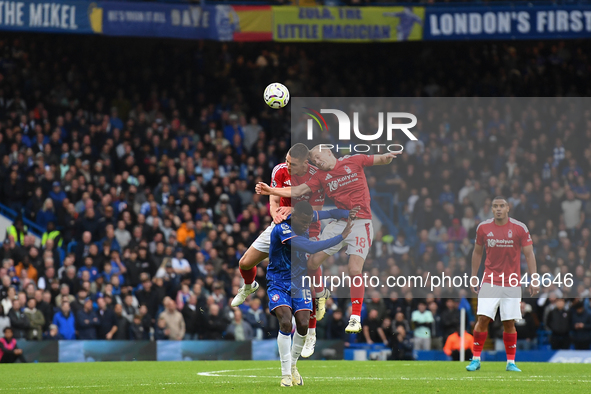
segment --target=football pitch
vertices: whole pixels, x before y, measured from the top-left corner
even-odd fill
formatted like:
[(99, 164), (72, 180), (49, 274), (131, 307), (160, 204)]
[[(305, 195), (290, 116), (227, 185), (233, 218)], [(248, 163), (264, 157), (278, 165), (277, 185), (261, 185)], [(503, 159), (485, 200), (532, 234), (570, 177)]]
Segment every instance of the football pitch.
[(524, 372), (518, 373), (505, 372), (505, 363), (483, 362), (481, 371), (469, 373), (463, 368), (469, 363), (449, 362), (389, 362), (311, 361), (302, 360), (297, 364), (304, 379), (304, 387), (279, 388), (280, 377), (279, 362), (255, 361), (139, 362), (55, 363), (1, 365), (0, 393), (88, 393), (107, 392), (130, 393), (258, 393), (296, 391), (314, 393), (383, 393), (392, 392), (417, 393), (589, 393), (591, 389), (591, 365), (579, 364), (517, 363)]

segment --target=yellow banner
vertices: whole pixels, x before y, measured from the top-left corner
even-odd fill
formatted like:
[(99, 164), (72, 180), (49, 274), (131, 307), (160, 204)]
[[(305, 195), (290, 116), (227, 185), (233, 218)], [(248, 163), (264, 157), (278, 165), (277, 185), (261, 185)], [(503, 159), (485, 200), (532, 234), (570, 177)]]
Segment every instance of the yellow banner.
[(273, 40), (278, 41), (323, 41), (360, 42), (377, 41), (386, 42), (416, 40), (421, 40), (425, 12), (424, 7), (309, 7), (277, 6), (273, 9)]

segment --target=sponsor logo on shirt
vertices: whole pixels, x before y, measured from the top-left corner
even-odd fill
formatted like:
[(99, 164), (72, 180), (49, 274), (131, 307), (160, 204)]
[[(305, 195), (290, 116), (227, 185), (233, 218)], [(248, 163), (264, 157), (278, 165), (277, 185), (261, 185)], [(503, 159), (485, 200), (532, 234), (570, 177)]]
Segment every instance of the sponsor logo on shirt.
[(514, 245), (514, 241), (512, 240), (498, 239), (489, 239), (487, 240), (488, 244), (488, 247), (492, 248), (493, 247), (513, 247)]

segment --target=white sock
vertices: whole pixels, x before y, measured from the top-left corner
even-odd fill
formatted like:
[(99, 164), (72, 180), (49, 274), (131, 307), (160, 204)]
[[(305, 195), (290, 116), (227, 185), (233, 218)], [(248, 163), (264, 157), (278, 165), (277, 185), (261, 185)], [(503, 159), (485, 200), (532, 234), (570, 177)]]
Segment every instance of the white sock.
[(472, 360), (475, 360), (480, 361), (480, 356), (476, 357), (472, 357)]
[(308, 335), (316, 335), (316, 328), (308, 328)]
[(515, 364), (515, 360), (507, 360), (507, 364)]
[(245, 282), (244, 287), (245, 290), (250, 290), (254, 285), (255, 287), (256, 281), (252, 281), (254, 282), (251, 284), (246, 284)]
[(356, 320), (358, 322), (360, 322), (361, 318), (360, 320), (360, 315), (351, 315), (351, 319)]
[(299, 358), (307, 336), (308, 335), (304, 336), (301, 335), (296, 331), (294, 335), (292, 348), (291, 351), (291, 366), (295, 366)]
[(291, 375), (291, 335), (282, 333), (280, 330), (279, 332), (277, 340), (280, 358), (281, 364), (282, 375)]

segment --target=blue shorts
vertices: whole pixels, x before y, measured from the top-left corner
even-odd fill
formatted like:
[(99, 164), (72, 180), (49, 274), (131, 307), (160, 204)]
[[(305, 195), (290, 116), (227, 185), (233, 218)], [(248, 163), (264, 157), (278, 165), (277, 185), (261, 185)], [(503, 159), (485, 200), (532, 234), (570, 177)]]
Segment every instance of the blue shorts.
[(291, 283), (277, 283), (274, 281), (269, 283), (267, 291), (269, 299), (269, 308), (271, 312), (278, 307), (282, 306), (286, 306), (292, 309), (293, 314), (301, 310), (308, 311), (312, 311), (312, 299), (310, 289), (300, 289), (293, 292), (299, 297), (292, 297)]

